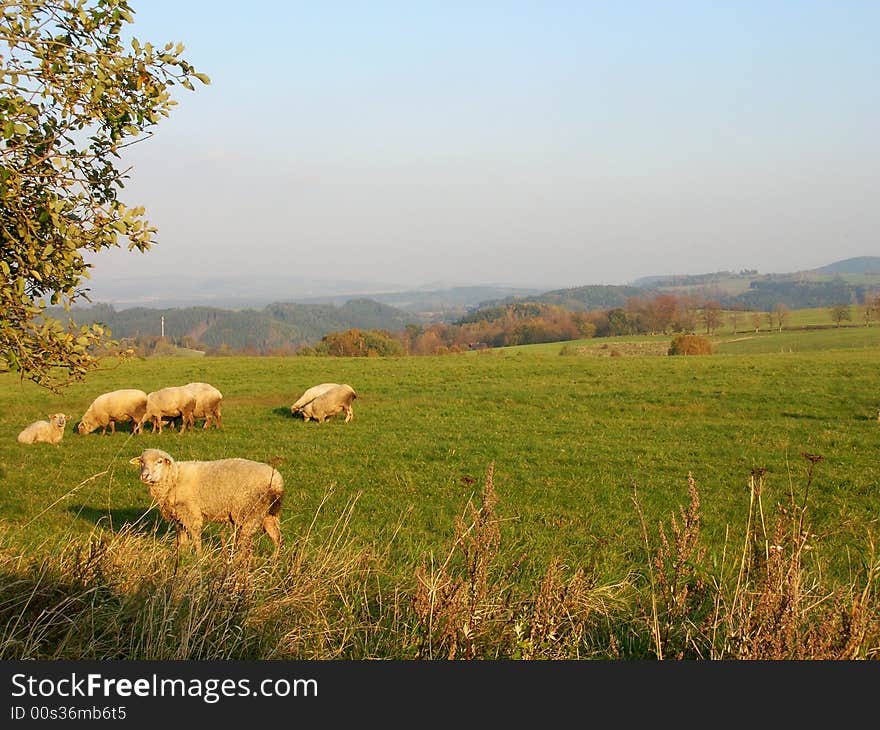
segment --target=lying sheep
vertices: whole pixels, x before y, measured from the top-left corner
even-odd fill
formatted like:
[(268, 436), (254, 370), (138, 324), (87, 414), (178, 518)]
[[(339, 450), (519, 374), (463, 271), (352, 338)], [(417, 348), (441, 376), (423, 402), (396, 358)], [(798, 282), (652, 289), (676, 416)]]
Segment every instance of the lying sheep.
[(247, 556), (250, 552), (253, 535), (261, 528), (267, 533), (275, 546), (274, 555), (278, 554), (281, 545), (280, 516), (284, 489), (281, 474), (268, 464), (239, 458), (230, 458), (212, 461), (176, 461), (166, 452), (156, 449), (146, 449), (129, 462), (140, 467), (140, 481), (147, 485), (164, 518), (174, 523), (177, 529), (177, 546), (191, 539), (196, 552), (201, 552), (201, 532), (204, 522), (228, 523), (238, 534), (238, 539)]
[(147, 395), (144, 391), (136, 389), (122, 389), (100, 395), (91, 404), (81, 419), (77, 427), (77, 432), (83, 435), (90, 433), (100, 426), (105, 435), (109, 424), (111, 433), (115, 433), (115, 426), (116, 422), (132, 421), (132, 434), (141, 434), (141, 425), (147, 406)]
[(173, 419), (180, 416), (181, 420), (180, 434), (184, 433), (187, 427), (192, 431), (194, 427), (194, 413), (196, 406), (196, 397), (193, 391), (184, 386), (171, 386), (151, 392), (147, 395), (147, 403), (146, 410), (142, 418), (142, 424), (148, 421), (152, 422), (152, 433), (161, 433), (163, 428), (163, 418)]
[(309, 388), (291, 405), (291, 414), (294, 415), (301, 412), (304, 406), (318, 396), (334, 388), (339, 387), (338, 383), (323, 383)]
[(207, 383), (195, 382), (182, 386), (194, 392), (196, 400), (194, 418), (205, 418), (203, 429), (207, 429), (213, 424), (217, 428), (222, 428), (222, 403), (223, 395), (217, 388)]
[(62, 413), (49, 414), (49, 421), (37, 421), (27, 426), (18, 434), (17, 441), (22, 444), (47, 443), (52, 444), (57, 446), (63, 438), (66, 422), (68, 417)]
[(343, 412), (345, 413), (345, 423), (350, 422), (353, 418), (353, 409), (352, 404), (357, 395), (353, 388), (346, 384), (341, 384), (323, 393), (304, 405), (301, 409), (304, 421), (308, 421), (313, 418), (319, 423), (323, 423), (327, 419)]

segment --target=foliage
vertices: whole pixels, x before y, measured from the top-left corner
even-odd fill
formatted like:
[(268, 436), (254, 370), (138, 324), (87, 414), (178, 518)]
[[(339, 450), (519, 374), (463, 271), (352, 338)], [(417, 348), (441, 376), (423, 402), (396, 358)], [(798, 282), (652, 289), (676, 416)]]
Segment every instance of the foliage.
[(145, 219), (143, 207), (125, 205), (117, 195), (128, 175), (116, 165), (122, 151), (171, 113), (171, 87), (179, 85), (192, 90), (192, 79), (210, 83), (182, 57), (183, 44), (168, 44), (161, 48), (133, 39), (127, 48), (123, 40), (123, 27), (134, 22), (134, 13), (126, 0), (43, 0), (20, 2), (4, 1), (0, 7), (0, 198), (0, 355), (9, 369), (50, 388), (64, 381), (52, 369), (61, 367), (68, 380), (81, 378), (96, 363), (92, 350), (107, 334), (102, 326), (65, 326), (45, 313), (46, 301), (67, 308), (76, 299), (88, 297), (81, 285), (90, 267), (83, 255), (126, 244), (129, 250), (149, 250), (156, 231)]
[(322, 338), (321, 342), (309, 351), (301, 354), (327, 355), (339, 357), (368, 357), (401, 355), (403, 351), (401, 344), (386, 331), (350, 329), (344, 332), (331, 333)]
[(723, 305), (741, 304), (749, 309), (770, 311), (780, 302), (793, 309), (829, 307), (840, 301), (860, 300), (864, 297), (865, 287), (852, 285), (839, 278), (828, 281), (791, 281), (761, 280), (751, 281), (749, 290), (739, 295), (721, 299)]
[(213, 353), (292, 354), (309, 343), (314, 344), (327, 334), (352, 328), (385, 330), (403, 328), (414, 317), (396, 308), (368, 300), (350, 300), (343, 306), (321, 304), (273, 303), (262, 309), (229, 310), (211, 307), (194, 307), (163, 309), (139, 307), (117, 310), (112, 305), (98, 304), (88, 308), (71, 308), (71, 316), (81, 323), (99, 323), (111, 329), (116, 337), (131, 339), (134, 347), (141, 351), (150, 346), (150, 339), (160, 336), (160, 322), (164, 318), (166, 336), (179, 345), (199, 347)]
[(839, 303), (831, 307), (830, 310), (831, 317), (838, 327), (840, 326), (842, 321), (851, 321), (852, 317), (852, 312), (849, 304)]
[[(654, 290), (633, 286), (603, 285), (588, 285), (579, 287), (550, 291), (538, 296), (529, 297), (531, 302), (555, 305), (574, 311), (587, 311), (609, 309), (625, 306), (627, 300), (633, 297), (643, 297), (655, 294)], [(485, 302), (486, 307), (491, 304), (503, 306), (517, 302), (517, 298), (510, 297), (496, 302)]]
[(670, 347), (668, 351), (668, 355), (705, 355), (712, 354), (713, 348), (711, 341), (704, 337), (696, 335), (679, 335), (673, 339)]

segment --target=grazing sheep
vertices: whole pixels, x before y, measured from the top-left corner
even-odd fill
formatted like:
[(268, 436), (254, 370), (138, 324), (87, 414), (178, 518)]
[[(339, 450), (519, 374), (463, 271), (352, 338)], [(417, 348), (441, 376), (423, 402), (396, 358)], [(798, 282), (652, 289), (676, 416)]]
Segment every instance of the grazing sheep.
[(22, 444), (45, 443), (53, 444), (57, 446), (63, 437), (67, 419), (68, 417), (62, 413), (49, 414), (49, 421), (37, 421), (29, 425), (18, 434), (17, 441)]
[(342, 384), (323, 393), (304, 405), (301, 410), (305, 422), (313, 418), (319, 423), (323, 423), (326, 419), (343, 412), (345, 413), (345, 423), (350, 422), (353, 418), (353, 409), (352, 404), (357, 395), (353, 388), (346, 384)]
[(318, 396), (334, 388), (339, 387), (338, 383), (324, 383), (309, 388), (291, 405), (291, 414), (295, 415), (302, 412), (302, 408), (308, 403)]
[(181, 420), (180, 434), (183, 434), (188, 426), (191, 432), (194, 428), (194, 413), (196, 406), (196, 397), (193, 391), (184, 386), (170, 386), (147, 394), (147, 406), (141, 423), (152, 422), (152, 433), (161, 433), (163, 428), (163, 418), (173, 419), (180, 416)]
[(116, 422), (132, 421), (132, 434), (141, 434), (141, 425), (147, 405), (147, 395), (144, 391), (136, 389), (122, 389), (100, 395), (91, 404), (81, 419), (77, 427), (77, 432), (83, 435), (90, 433), (100, 426), (105, 435), (109, 424), (111, 433), (115, 433), (115, 426)]
[(203, 429), (207, 429), (213, 424), (217, 428), (222, 428), (222, 403), (223, 395), (217, 388), (207, 383), (195, 382), (182, 386), (194, 392), (196, 399), (194, 418), (205, 418)]
[(228, 523), (236, 531), (245, 555), (249, 555), (254, 534), (261, 528), (267, 533), (275, 546), (276, 557), (281, 546), (280, 515), (284, 489), (281, 474), (268, 464), (240, 458), (229, 458), (212, 461), (176, 461), (166, 452), (156, 449), (146, 449), (129, 462), (140, 467), (140, 481), (147, 485), (164, 518), (174, 523), (177, 528), (177, 546), (191, 539), (196, 552), (201, 551), (201, 532), (204, 522)]

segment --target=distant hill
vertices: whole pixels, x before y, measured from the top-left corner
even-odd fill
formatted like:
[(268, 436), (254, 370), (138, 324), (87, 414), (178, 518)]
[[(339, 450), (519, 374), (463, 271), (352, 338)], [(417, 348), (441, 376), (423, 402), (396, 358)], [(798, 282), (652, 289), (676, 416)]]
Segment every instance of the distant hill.
[(203, 307), (223, 309), (259, 309), (277, 301), (303, 304), (344, 306), (347, 301), (368, 299), (394, 307), (433, 321), (450, 321), (482, 301), (510, 296), (540, 294), (543, 289), (495, 285), (445, 286), (440, 283), (417, 288), (407, 288), (389, 283), (319, 280), (282, 276), (203, 277), (166, 275), (162, 277), (100, 279), (88, 282), (91, 301), (112, 304), (118, 310), (138, 307), (160, 309)]
[(820, 268), (813, 270), (822, 273), (880, 274), (880, 257), (874, 256), (862, 256), (841, 260)]
[[(291, 350), (303, 345), (318, 343), (327, 333), (355, 328), (395, 331), (404, 329), (407, 324), (420, 324), (418, 317), (390, 306), (367, 299), (348, 301), (344, 306), (285, 303), (273, 303), (262, 309), (229, 310), (209, 307), (196, 307), (157, 309), (142, 307), (117, 310), (111, 305), (101, 304), (86, 308), (72, 307), (69, 316), (79, 324), (103, 323), (111, 330), (113, 338), (159, 337), (164, 327), (165, 336), (174, 341), (185, 341), (207, 348), (219, 348), (225, 345), (234, 350), (252, 350), (263, 353), (275, 350)], [(65, 321), (69, 315), (57, 307), (49, 312), (54, 316)]]
[[(417, 289), (369, 294), (368, 299), (395, 307), (417, 315), (422, 319), (433, 321), (451, 321), (463, 315), (470, 309), (487, 301), (493, 301), (505, 297), (523, 297), (540, 295), (543, 290), (535, 288), (486, 286), (461, 286), (438, 289)], [(318, 297), (301, 298), (294, 300), (301, 303), (331, 303), (341, 306), (356, 297), (338, 294)], [(356, 298), (367, 298), (363, 295)]]
[(629, 285), (589, 285), (578, 287), (550, 291), (534, 296), (523, 296), (509, 297), (499, 300), (482, 302), (480, 307), (496, 307), (523, 301), (556, 305), (575, 311), (605, 310), (624, 306), (629, 297), (643, 297), (652, 295), (652, 290), (641, 287)]
[(792, 309), (827, 307), (843, 303), (861, 304), (867, 295), (880, 291), (880, 257), (858, 257), (835, 262), (819, 269), (786, 273), (761, 274), (755, 268), (738, 271), (721, 271), (699, 274), (680, 274), (647, 276), (636, 280), (629, 285), (592, 285), (544, 292), (538, 295), (516, 296), (482, 302), (478, 309), (472, 309), (470, 313), (518, 302), (551, 303), (573, 311), (607, 310), (625, 306), (629, 298), (649, 299), (661, 293), (692, 296), (700, 300), (717, 300), (725, 307), (740, 307), (753, 310), (770, 311), (781, 303)]
[[(288, 281), (282, 277), (257, 281), (203, 281), (165, 280), (161, 292), (155, 282), (140, 281), (139, 297), (150, 304), (119, 309), (109, 303), (71, 309), (71, 317), (80, 324), (102, 322), (110, 328), (114, 338), (159, 337), (164, 319), (165, 336), (177, 344), (209, 349), (228, 348), (260, 352), (287, 351), (318, 343), (325, 335), (350, 329), (400, 331), (411, 325), (425, 325), (438, 322), (468, 321), (475, 312), (520, 303), (551, 304), (574, 312), (605, 311), (625, 306), (629, 298), (649, 299), (661, 293), (687, 294), (702, 300), (716, 299), (724, 306), (769, 311), (781, 303), (792, 309), (832, 306), (841, 303), (862, 303), (867, 295), (880, 291), (880, 257), (865, 256), (838, 261), (817, 269), (787, 273), (760, 274), (757, 270), (721, 271), (705, 274), (646, 276), (629, 285), (589, 285), (548, 291), (487, 285), (383, 291), (357, 296), (341, 292), (353, 282), (322, 282)], [(249, 308), (225, 308), (217, 306), (168, 306), (181, 292), (195, 300), (212, 295), (225, 297), (241, 306), (253, 296), (255, 283), (265, 294), (285, 288), (300, 295)], [(58, 307), (49, 312), (63, 321), (69, 316)], [(125, 284), (117, 281), (118, 294), (126, 290)], [(162, 300), (164, 309), (149, 306)]]

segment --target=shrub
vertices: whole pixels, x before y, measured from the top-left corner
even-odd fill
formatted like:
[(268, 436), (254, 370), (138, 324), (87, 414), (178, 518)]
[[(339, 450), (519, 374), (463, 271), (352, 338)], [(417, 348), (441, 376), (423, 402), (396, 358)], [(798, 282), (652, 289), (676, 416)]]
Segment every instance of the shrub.
[(674, 338), (668, 351), (668, 355), (705, 355), (712, 354), (713, 348), (712, 344), (707, 338), (696, 335), (684, 334)]

